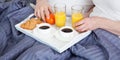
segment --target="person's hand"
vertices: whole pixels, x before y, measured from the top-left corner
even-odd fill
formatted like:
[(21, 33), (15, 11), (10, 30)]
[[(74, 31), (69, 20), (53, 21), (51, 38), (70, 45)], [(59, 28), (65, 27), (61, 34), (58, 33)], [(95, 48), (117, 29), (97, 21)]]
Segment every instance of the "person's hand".
[(100, 28), (101, 25), (103, 25), (105, 20), (107, 20), (107, 19), (102, 17), (98, 17), (94, 16), (94, 17), (85, 18), (81, 21), (80, 21), (74, 25), (76, 30), (79, 32), (82, 32), (90, 30), (94, 30), (98, 28)]
[(45, 17), (49, 18), (49, 14), (53, 12), (52, 11), (51, 7), (48, 2), (47, 0), (38, 0), (35, 7), (35, 13), (34, 11), (35, 16), (38, 16), (36, 17), (41, 18), (45, 21)]

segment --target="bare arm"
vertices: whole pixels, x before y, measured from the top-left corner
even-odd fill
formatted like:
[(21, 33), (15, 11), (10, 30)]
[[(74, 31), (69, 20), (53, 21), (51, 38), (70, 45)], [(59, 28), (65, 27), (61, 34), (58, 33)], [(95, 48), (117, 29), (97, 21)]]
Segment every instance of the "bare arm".
[(101, 25), (100, 28), (104, 29), (113, 33), (117, 35), (120, 35), (120, 21), (116, 21), (108, 20), (104, 20), (106, 21), (102, 21), (105, 23)]
[[(80, 31), (93, 30), (99, 28), (101, 28), (111, 32), (117, 35), (120, 35), (120, 21), (115, 21), (102, 17), (92, 16), (94, 17), (90, 17), (86, 18), (79, 22), (75, 24), (76, 28), (77, 31), (82, 32)], [(90, 14), (93, 10), (94, 6), (92, 6), (90, 10), (88, 12), (86, 16), (89, 16)]]
[(114, 21), (103, 17), (93, 16), (94, 17), (90, 17), (83, 19), (83, 20), (78, 22), (78, 23), (75, 24), (76, 28), (76, 30), (82, 32), (80, 31), (93, 30), (100, 28), (104, 29), (113, 33), (117, 35), (120, 35), (120, 21)]

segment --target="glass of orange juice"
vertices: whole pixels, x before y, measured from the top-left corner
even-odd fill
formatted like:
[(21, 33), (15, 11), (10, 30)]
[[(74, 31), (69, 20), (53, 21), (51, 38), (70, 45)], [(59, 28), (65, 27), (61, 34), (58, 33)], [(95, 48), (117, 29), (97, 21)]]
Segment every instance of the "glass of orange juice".
[(71, 10), (72, 8), (72, 26), (76, 23), (83, 19), (83, 14), (82, 13), (83, 7), (82, 7), (79, 5), (76, 5), (72, 6)]
[(57, 3), (57, 5), (56, 3), (54, 7), (55, 13), (55, 24), (57, 27), (61, 27), (65, 26), (66, 20), (66, 5), (63, 3)]

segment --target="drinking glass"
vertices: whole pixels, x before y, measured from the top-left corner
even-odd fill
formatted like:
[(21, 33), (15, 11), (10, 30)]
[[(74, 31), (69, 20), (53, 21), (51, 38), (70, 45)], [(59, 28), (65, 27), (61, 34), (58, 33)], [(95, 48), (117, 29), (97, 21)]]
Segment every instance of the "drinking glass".
[(58, 3), (54, 5), (55, 17), (55, 24), (57, 27), (61, 27), (65, 26), (66, 22), (66, 5), (63, 3)]
[(83, 13), (82, 15), (83, 7), (79, 5), (75, 5), (71, 7), (72, 11), (72, 26), (76, 23), (83, 19)]

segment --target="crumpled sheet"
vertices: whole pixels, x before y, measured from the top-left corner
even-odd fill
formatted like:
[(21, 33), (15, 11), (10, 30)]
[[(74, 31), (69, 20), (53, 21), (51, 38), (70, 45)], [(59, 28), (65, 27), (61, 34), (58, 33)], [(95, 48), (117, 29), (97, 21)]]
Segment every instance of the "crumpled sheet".
[(88, 36), (84, 39), (73, 46), (61, 54), (55, 51), (49, 47), (39, 42), (38, 42), (32, 38), (28, 36), (27, 36), (20, 32), (15, 29), (14, 25), (20, 22), (30, 15), (30, 14), (34, 12), (34, 11), (29, 5), (30, 0), (13, 0), (6, 2), (2, 0), (0, 0), (0, 60), (120, 60), (120, 38), (117, 36), (107, 31), (100, 29), (95, 30)]
[(29, 15), (32, 13), (33, 13), (33, 9), (29, 6), (27, 1), (23, 0), (11, 0), (13, 1), (5, 2), (1, 3), (0, 8), (0, 13), (1, 11), (0, 16), (0, 60), (14, 60), (23, 52), (34, 44), (35, 40), (17, 31), (14, 26), (16, 24), (19, 22), (20, 22), (24, 19)]

